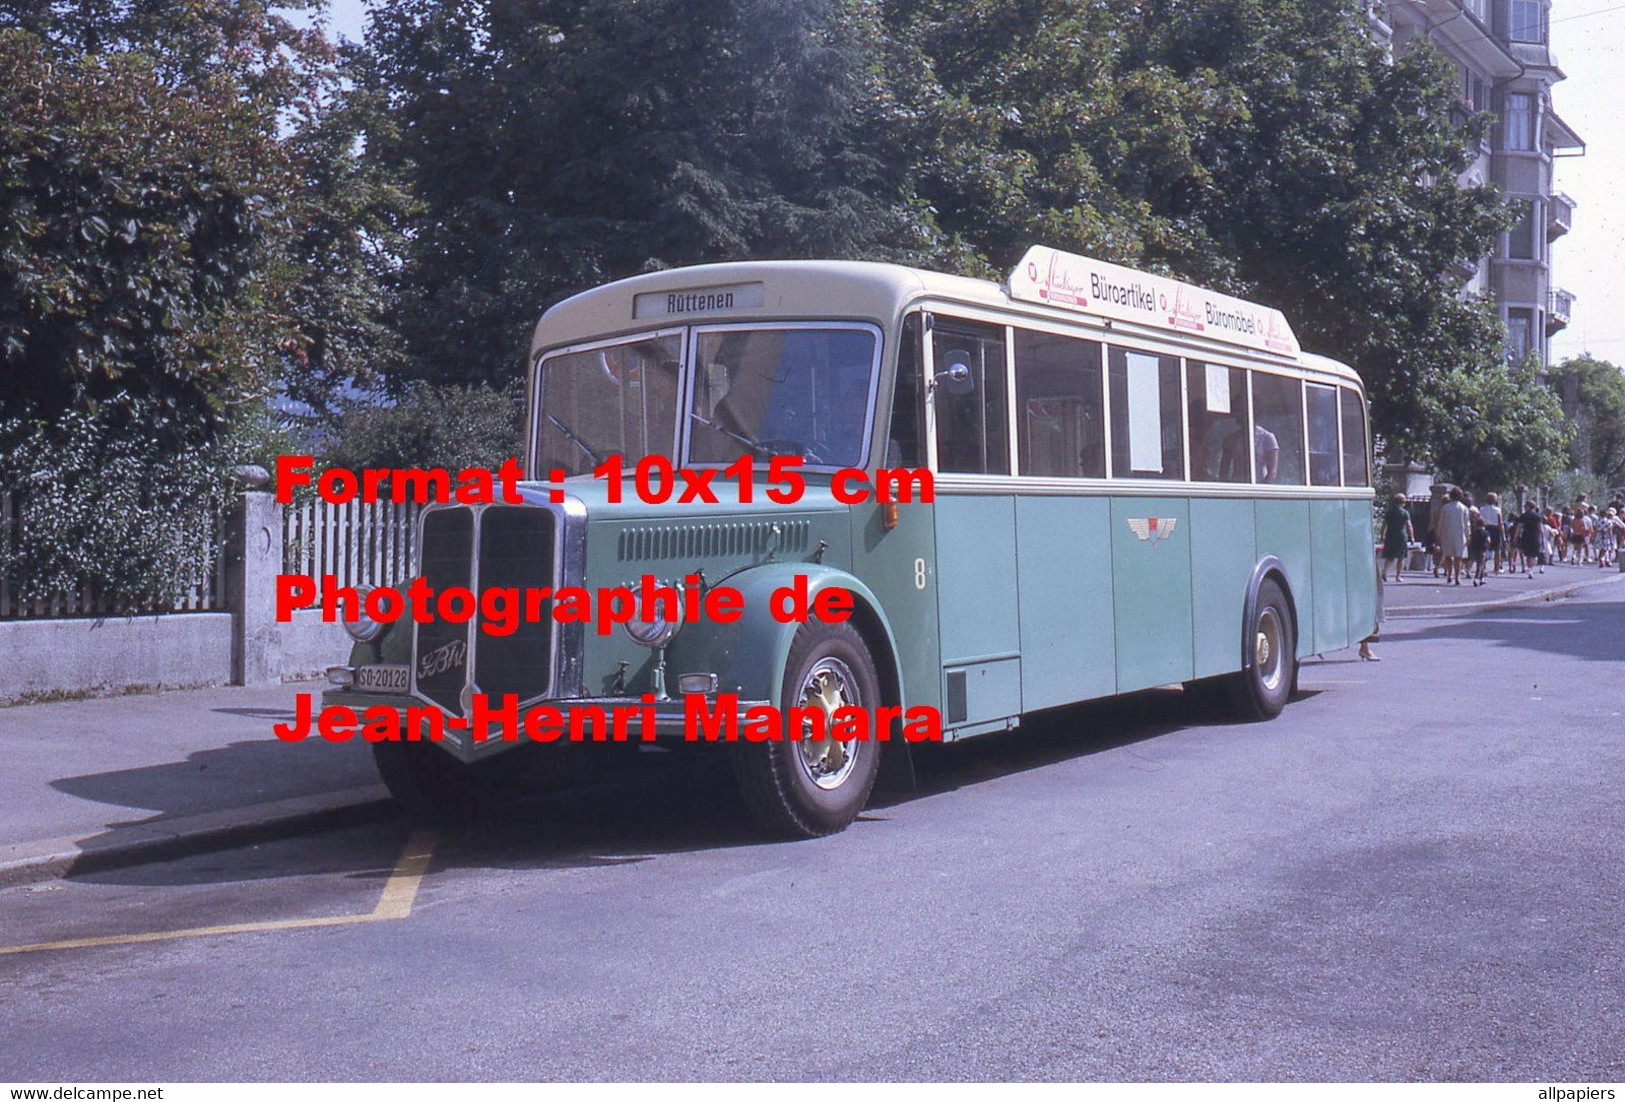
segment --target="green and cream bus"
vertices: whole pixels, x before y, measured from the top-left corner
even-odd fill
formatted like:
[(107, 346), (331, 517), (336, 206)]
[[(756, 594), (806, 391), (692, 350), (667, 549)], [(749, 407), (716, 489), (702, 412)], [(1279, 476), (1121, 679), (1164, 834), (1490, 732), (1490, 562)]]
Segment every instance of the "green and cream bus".
[[(1289, 699), (1301, 657), (1350, 646), (1375, 630), (1369, 434), (1360, 380), (1346, 365), (1302, 351), (1280, 312), (1174, 281), (1038, 246), (1003, 285), (884, 264), (800, 261), (717, 264), (637, 276), (580, 294), (546, 311), (530, 352), (524, 503), (426, 508), (417, 537), (422, 576), (435, 585), (636, 585), (645, 577), (739, 590), (745, 611), (736, 621), (642, 619), (605, 635), (585, 625), (538, 620), (507, 636), (485, 635), (472, 623), (362, 624), (348, 666), (336, 667), (323, 704), (369, 702), (466, 716), (475, 692), (559, 708), (647, 705), (660, 738), (684, 738), (684, 699), (722, 695), (777, 707), (930, 708), (946, 741), (1010, 729), (1033, 711), (1174, 683), (1218, 685), (1246, 717), (1271, 718)], [(747, 806), (771, 830), (804, 837), (843, 829), (863, 808), (884, 758), (908, 752), (903, 741), (812, 739), (736, 743), (731, 755)], [(440, 742), (379, 742), (373, 749), (390, 790), (419, 812), (453, 812), (474, 800), (483, 774), (517, 744), (449, 730)], [(724, 470), (708, 500), (646, 502), (593, 475), (614, 457), (684, 471)], [(934, 499), (893, 503), (836, 493), (836, 473), (929, 470)], [(770, 594), (802, 579), (810, 595), (836, 587), (852, 594), (850, 620), (785, 622), (769, 614)], [(778, 457), (795, 457), (806, 488), (795, 501), (769, 501), (761, 489)], [(738, 490), (740, 462), (762, 476), (749, 502)], [(362, 671), (406, 670), (394, 688)]]

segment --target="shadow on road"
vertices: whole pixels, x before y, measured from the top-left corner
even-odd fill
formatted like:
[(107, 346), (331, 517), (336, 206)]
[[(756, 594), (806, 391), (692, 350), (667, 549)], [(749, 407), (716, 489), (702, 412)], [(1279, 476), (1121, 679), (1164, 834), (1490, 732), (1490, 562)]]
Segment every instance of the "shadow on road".
[[(551, 869), (598, 867), (652, 859), (664, 854), (743, 846), (786, 844), (755, 831), (734, 788), (724, 746), (679, 746), (674, 749), (586, 748), (624, 751), (581, 769), (567, 782), (550, 775), (547, 755), (513, 752), (512, 789), (524, 792), (484, 823), (444, 832), (435, 863), (438, 868)], [(1029, 715), (1020, 731), (916, 749), (914, 789), (878, 792), (864, 817), (884, 819), (888, 810), (911, 801), (1148, 740), (1190, 726), (1224, 722), (1209, 698), (1168, 688)], [(263, 852), (226, 850), (172, 862), (73, 874), (79, 881), (141, 885), (195, 885), (333, 873), (368, 879), (383, 875), (377, 831), (385, 831), (384, 843), (406, 835), (403, 819), (357, 835), (332, 835), (336, 847), (313, 862), (308, 844), (289, 848), (288, 860), (268, 863)], [(166, 806), (166, 796), (195, 781), (211, 762), (189, 762), (60, 781), (77, 795), (145, 807)], [(286, 769), (290, 747), (268, 742), (240, 744), (194, 757), (224, 756), (238, 769)]]
[(1383, 642), (1441, 641), (1454, 640), (1482, 643), (1603, 662), (1617, 662), (1625, 658), (1625, 601), (1568, 600), (1546, 604), (1515, 606), (1449, 620), (1392, 620), (1383, 624)]

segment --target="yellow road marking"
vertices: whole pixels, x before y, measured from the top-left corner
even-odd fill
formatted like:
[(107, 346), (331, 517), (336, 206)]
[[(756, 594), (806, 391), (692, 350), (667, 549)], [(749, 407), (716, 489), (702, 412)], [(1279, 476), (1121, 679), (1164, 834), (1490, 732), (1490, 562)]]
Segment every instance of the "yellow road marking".
[(410, 915), (424, 875), (432, 858), (436, 837), (433, 832), (419, 831), (412, 834), (394, 867), (373, 910), (367, 913), (313, 918), (239, 923), (161, 931), (80, 938), (11, 946), (0, 946), (0, 956), (67, 949), (141, 943), (266, 931), (305, 929), (404, 919)]

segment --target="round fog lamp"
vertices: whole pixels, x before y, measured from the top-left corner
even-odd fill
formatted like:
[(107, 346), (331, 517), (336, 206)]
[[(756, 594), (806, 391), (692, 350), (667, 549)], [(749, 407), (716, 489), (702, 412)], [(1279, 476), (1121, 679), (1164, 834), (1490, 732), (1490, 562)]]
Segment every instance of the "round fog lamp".
[(357, 587), (358, 603), (363, 611), (354, 619), (344, 619), (344, 627), (354, 640), (364, 643), (372, 643), (384, 633), (387, 625), (368, 616), (364, 610), (367, 596), (373, 587)]

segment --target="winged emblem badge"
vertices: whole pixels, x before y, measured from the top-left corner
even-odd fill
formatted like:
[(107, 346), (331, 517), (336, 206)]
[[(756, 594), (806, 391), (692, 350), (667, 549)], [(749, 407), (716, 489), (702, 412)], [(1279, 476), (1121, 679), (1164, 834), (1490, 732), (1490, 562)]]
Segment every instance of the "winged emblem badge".
[(1150, 541), (1155, 537), (1156, 541), (1166, 540), (1173, 534), (1178, 518), (1165, 518), (1152, 517), (1148, 518), (1127, 518), (1127, 524), (1140, 541)]

